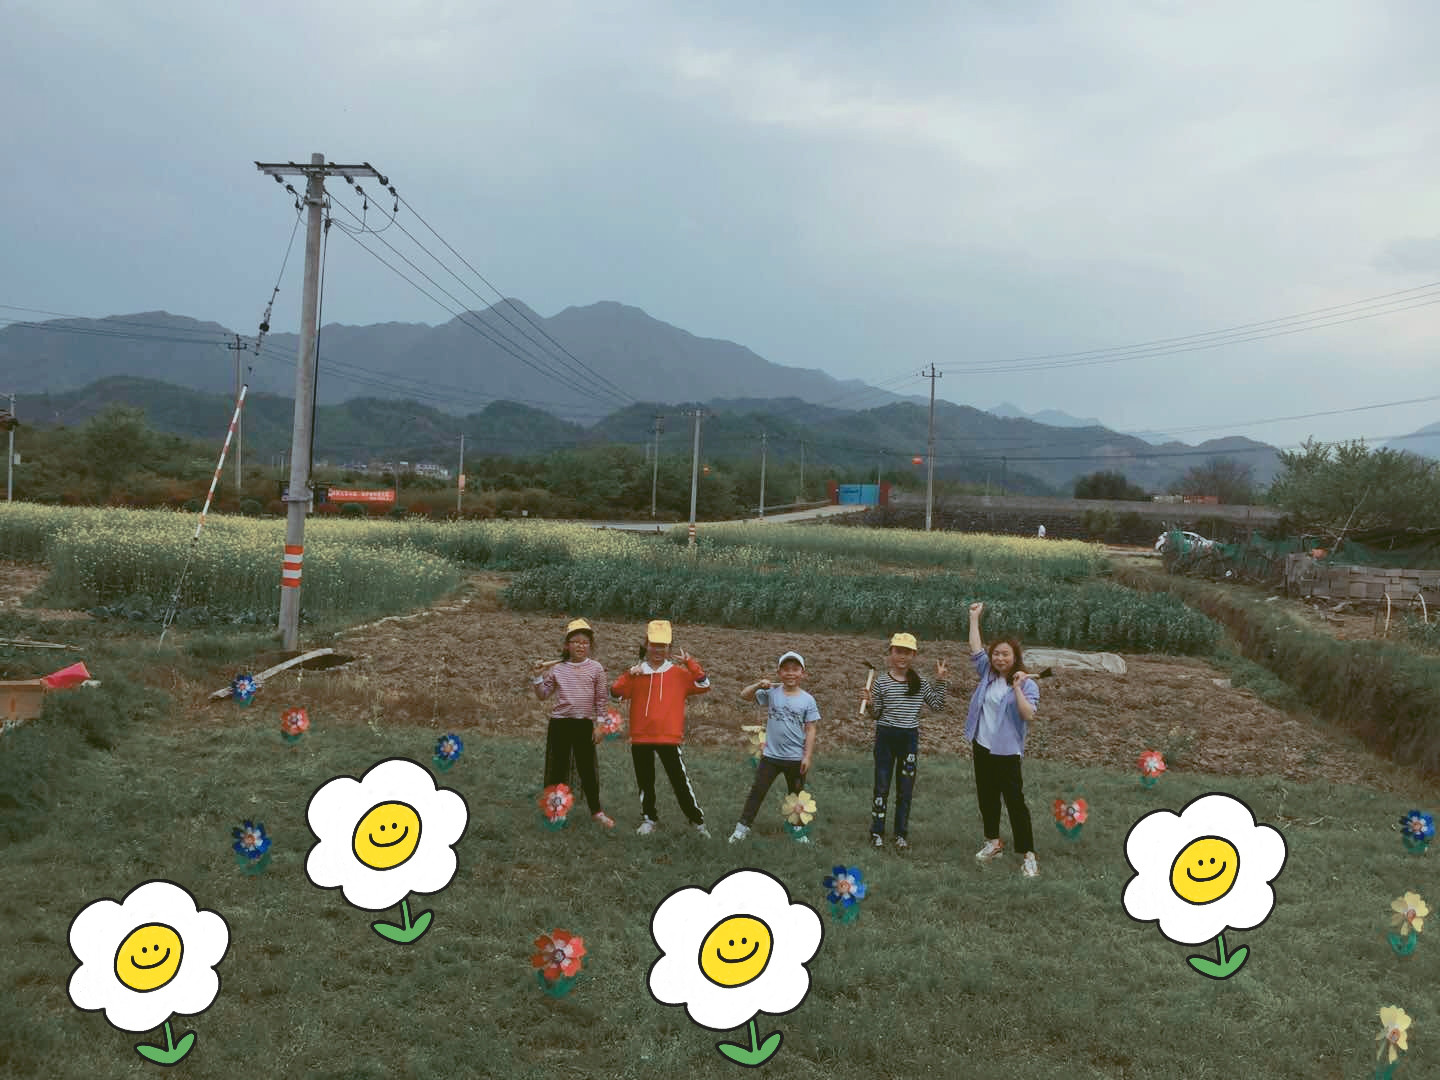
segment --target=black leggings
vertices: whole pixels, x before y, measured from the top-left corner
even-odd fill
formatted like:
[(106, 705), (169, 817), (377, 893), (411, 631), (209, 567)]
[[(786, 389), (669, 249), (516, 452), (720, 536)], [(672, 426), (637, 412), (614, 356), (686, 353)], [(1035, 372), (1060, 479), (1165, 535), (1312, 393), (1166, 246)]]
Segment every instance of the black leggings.
[(784, 775), (790, 794), (799, 793), (803, 788), (803, 775), (800, 768), (802, 762), (775, 759), (762, 756), (756, 771), (755, 778), (743, 808), (739, 821), (748, 828), (754, 821), (761, 803), (778, 776)]
[(544, 774), (544, 787), (549, 787), (560, 783), (571, 784), (571, 757), (578, 772), (583, 793), (592, 814), (602, 811), (599, 794), (598, 762), (593, 737), (593, 721), (586, 718), (552, 717), (549, 722), (546, 744)]
[(642, 816), (649, 820), (657, 822), (655, 756), (659, 756), (682, 813), (691, 824), (700, 825), (705, 821), (689, 780), (679, 745), (659, 744), (631, 744), (632, 760), (641, 799)]
[(1034, 844), (1031, 817), (1024, 800), (1020, 755), (995, 755), (977, 742), (972, 741), (975, 782), (985, 839), (999, 839), (1001, 801), (1002, 797), (1008, 812), (1016, 851), (1023, 853), (1034, 851)]

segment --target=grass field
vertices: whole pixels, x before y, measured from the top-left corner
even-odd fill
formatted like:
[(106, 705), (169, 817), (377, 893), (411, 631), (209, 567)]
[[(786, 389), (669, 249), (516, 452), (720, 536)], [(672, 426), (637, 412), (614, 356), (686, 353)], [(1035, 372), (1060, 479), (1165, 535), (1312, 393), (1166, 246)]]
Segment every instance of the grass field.
[[(191, 1077), (717, 1077), (741, 1075), (713, 1047), (736, 1034), (705, 1031), (648, 996), (645, 975), (658, 954), (647, 932), (652, 908), (677, 886), (704, 886), (745, 865), (769, 870), (826, 918), (809, 998), (790, 1015), (759, 1017), (760, 1031), (782, 1030), (785, 1044), (768, 1067), (787, 1077), (924, 1076), (1177, 1078), (1370, 1076), (1380, 1006), (1399, 1003), (1413, 1016), (1411, 1076), (1434, 1075), (1440, 939), (1399, 960), (1382, 938), (1390, 900), (1407, 890), (1436, 893), (1433, 856), (1407, 856), (1389, 824), (1407, 808), (1366, 790), (1171, 774), (1147, 792), (1134, 777), (1032, 761), (1025, 770), (1043, 876), (1025, 881), (1012, 857), (982, 869), (972, 859), (981, 837), (968, 761), (922, 757), (907, 857), (865, 848), (871, 765), (865, 755), (820, 756), (811, 785), (821, 808), (812, 848), (794, 844), (778, 828), (778, 785), (745, 847), (724, 844), (752, 774), (739, 753), (692, 755), (693, 782), (716, 837), (706, 843), (688, 832), (662, 782), (660, 833), (636, 838), (629, 761), (622, 744), (602, 748), (603, 791), (622, 828), (608, 837), (580, 818), (558, 834), (540, 828), (534, 803), (542, 748), (531, 742), (469, 739), (464, 759), (440, 781), (465, 796), (470, 818), (451, 887), (411, 904), (435, 912), (433, 928), (412, 946), (387, 943), (369, 929), (373, 916), (308, 883), (306, 803), (319, 784), (395, 755), (429, 762), (433, 730), (384, 727), (326, 730), (323, 715), (296, 750), (281, 744), (270, 710), (237, 710), (229, 726), (170, 736), (138, 724), (104, 750), (86, 748), (73, 731), (43, 721), (11, 733), (0, 748), (0, 786), (37, 785), (45, 810), (0, 850), (6, 886), (0, 912), (15, 944), (0, 955), (0, 1075), (68, 1078), (157, 1075), (131, 1048), (142, 1040), (70, 1005), (68, 923), (87, 904), (157, 877), (175, 881), (226, 918), (232, 936), (214, 1006), (174, 1028), (199, 1034), (183, 1071)], [(1247, 801), (1261, 821), (1283, 826), (1289, 852), (1269, 922), (1226, 940), (1252, 948), (1246, 967), (1224, 983), (1205, 979), (1186, 966), (1187, 948), (1126, 917), (1119, 898), (1130, 873), (1122, 850), (1128, 827), (1141, 816), (1219, 787)], [(589, 951), (583, 980), (561, 1001), (540, 993), (528, 962), (533, 938), (558, 926), (583, 935)], [(839, 862), (861, 866), (872, 889), (856, 925), (838, 926), (826, 916), (820, 878)], [(234, 865), (228, 830), (246, 817), (261, 820), (274, 837), (274, 861), (265, 875), (245, 878)], [(1080, 785), (1093, 810), (1080, 842), (1063, 842), (1049, 822), (1048, 801)]]

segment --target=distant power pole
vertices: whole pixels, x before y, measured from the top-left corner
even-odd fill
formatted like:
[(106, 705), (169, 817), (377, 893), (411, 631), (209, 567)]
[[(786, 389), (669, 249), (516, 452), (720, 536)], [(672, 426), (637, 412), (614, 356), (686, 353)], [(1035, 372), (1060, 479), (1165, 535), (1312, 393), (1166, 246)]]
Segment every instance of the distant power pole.
[(293, 163), (255, 163), (258, 169), (283, 185), (285, 176), (305, 177), (307, 184), (303, 202), (308, 208), (305, 263), (292, 434), (289, 489), (286, 494), (287, 522), (282, 572), (279, 626), (285, 651), (296, 651), (299, 646), (300, 589), (303, 559), (305, 517), (314, 499), (310, 484), (310, 455), (315, 395), (321, 228), (326, 201), (325, 176), (373, 178), (388, 186), (388, 180), (370, 165), (326, 165), (323, 154), (314, 153), (308, 166)]
[(659, 437), (664, 429), (664, 416), (656, 413), (653, 418), (652, 431), (654, 438), (654, 446), (652, 468), (652, 497), (651, 516), (653, 520), (656, 516), (656, 502), (658, 478), (658, 449)]
[(696, 513), (698, 489), (699, 461), (699, 454), (701, 434), (701, 421), (705, 411), (698, 407), (693, 410), (686, 410), (686, 414), (694, 417), (694, 441), (692, 459), (692, 476), (688, 533), (688, 544), (693, 548), (696, 543)]
[(464, 459), (464, 435), (463, 430), (460, 436), (459, 457), (459, 465), (457, 477), (457, 516), (463, 514), (463, 497), (465, 486)]
[(7, 492), (6, 499), (7, 503), (13, 501), (13, 468), (15, 459), (14, 446), (14, 430), (17, 425), (15, 417), (15, 393), (9, 393), (9, 409), (4, 421), (4, 426), (8, 432), (7, 467)]
[(799, 484), (799, 496), (798, 501), (805, 501), (804, 491), (805, 443), (802, 439), (800, 446), (800, 461)]
[(762, 458), (760, 478), (759, 517), (763, 518), (765, 513), (765, 485), (766, 463), (766, 450), (768, 433), (762, 432)]
[[(237, 419), (235, 437), (235, 480), (237, 497), (243, 492), (242, 456), (243, 436), (243, 416)], [(238, 401), (242, 383), (240, 356), (249, 347), (244, 344), (240, 335), (236, 334), (234, 345), (228, 344), (224, 347), (234, 353), (235, 367), (235, 396)]]
[(932, 362), (929, 373), (921, 372), (921, 376), (930, 379), (929, 424), (927, 446), (927, 486), (925, 528), (928, 533), (932, 528), (934, 457), (935, 449), (934, 424), (935, 392), (935, 380), (944, 374), (937, 372)]

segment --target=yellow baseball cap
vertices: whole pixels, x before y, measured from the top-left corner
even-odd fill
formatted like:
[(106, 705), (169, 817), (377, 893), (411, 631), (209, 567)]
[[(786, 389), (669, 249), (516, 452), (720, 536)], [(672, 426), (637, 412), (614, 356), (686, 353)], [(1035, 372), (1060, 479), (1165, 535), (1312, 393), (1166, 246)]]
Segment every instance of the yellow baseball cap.
[(579, 632), (587, 632), (593, 635), (593, 629), (589, 623), (583, 619), (575, 619), (568, 623), (566, 627), (566, 634), (567, 638), (572, 634)]
[(895, 633), (890, 640), (890, 647), (899, 647), (908, 649), (918, 652), (918, 644), (914, 635), (907, 633)]
[(670, 644), (672, 640), (672, 628), (670, 622), (665, 620), (654, 620), (647, 623), (646, 636), (647, 641), (659, 644)]

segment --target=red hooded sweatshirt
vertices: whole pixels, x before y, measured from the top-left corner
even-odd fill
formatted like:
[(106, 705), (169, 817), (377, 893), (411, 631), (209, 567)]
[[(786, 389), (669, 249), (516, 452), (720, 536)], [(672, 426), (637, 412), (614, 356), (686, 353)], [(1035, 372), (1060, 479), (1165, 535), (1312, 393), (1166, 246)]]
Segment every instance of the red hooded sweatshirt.
[(684, 665), (677, 665), (667, 659), (659, 668), (652, 668), (647, 661), (641, 661), (642, 674), (632, 675), (628, 669), (613, 683), (610, 692), (613, 697), (630, 700), (630, 739), (631, 743), (681, 745), (684, 735), (685, 702), (688, 696), (708, 691), (710, 682), (697, 661), (690, 657)]

